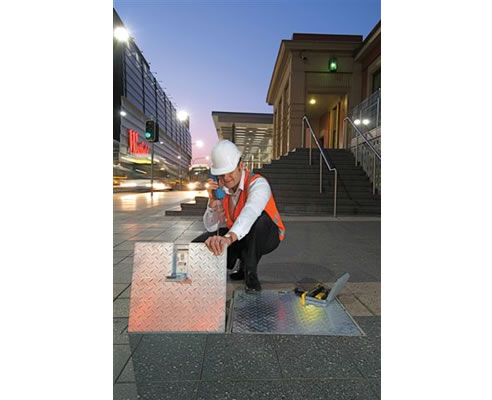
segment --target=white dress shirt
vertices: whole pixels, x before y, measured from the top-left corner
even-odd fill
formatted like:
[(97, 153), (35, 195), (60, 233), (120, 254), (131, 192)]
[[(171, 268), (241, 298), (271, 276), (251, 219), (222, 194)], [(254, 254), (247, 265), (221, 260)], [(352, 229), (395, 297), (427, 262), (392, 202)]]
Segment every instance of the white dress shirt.
[[(249, 187), (246, 202), (242, 210), (229, 231), (235, 233), (240, 241), (248, 232), (256, 220), (265, 208), (271, 196), (271, 190), (266, 178), (259, 177), (252, 182)], [(208, 232), (212, 232), (216, 231), (221, 227), (226, 227), (225, 218), (225, 214), (222, 201), (220, 201), (217, 209), (213, 209), (208, 206), (203, 218), (204, 225)], [(245, 172), (243, 169), (238, 189), (234, 192), (224, 186), (223, 189), (226, 194), (230, 195), (230, 199), (235, 207), (244, 188), (245, 182)], [(250, 172), (250, 176), (255, 175)]]

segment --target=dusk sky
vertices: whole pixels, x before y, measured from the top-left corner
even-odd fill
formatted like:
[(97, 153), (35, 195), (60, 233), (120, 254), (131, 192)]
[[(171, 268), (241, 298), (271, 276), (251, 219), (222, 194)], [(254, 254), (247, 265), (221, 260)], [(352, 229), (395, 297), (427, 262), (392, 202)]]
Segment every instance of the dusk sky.
[(202, 140), (206, 145), (200, 149), (193, 145), (193, 158), (206, 157), (218, 140), (211, 114), (214, 111), (273, 113), (273, 107), (266, 104), (266, 96), (280, 44), (283, 39), (291, 39), (293, 33), (358, 34), (365, 38), (381, 17), (380, 0), (339, 1), (321, 0), (274, 0), (252, 1), (237, 0), (221, 1), (167, 1), (134, 1), (114, 0), (113, 5), (151, 66), (151, 71), (156, 72), (161, 85), (179, 109), (184, 109), (190, 113), (190, 129), (193, 141)]

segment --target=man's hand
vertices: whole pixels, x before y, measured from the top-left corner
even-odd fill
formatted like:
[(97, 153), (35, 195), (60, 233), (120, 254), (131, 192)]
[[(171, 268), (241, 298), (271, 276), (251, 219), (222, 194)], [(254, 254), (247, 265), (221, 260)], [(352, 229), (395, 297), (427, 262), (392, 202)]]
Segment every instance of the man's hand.
[(204, 242), (207, 247), (214, 255), (218, 256), (222, 254), (222, 253), (226, 248), (228, 246), (232, 243), (232, 239), (223, 237), (221, 236), (211, 236)]
[(209, 207), (216, 209), (220, 201), (214, 197), (213, 192), (215, 190), (219, 187), (218, 183), (213, 180), (213, 179), (210, 178), (207, 180), (208, 186), (207, 190), (209, 198)]

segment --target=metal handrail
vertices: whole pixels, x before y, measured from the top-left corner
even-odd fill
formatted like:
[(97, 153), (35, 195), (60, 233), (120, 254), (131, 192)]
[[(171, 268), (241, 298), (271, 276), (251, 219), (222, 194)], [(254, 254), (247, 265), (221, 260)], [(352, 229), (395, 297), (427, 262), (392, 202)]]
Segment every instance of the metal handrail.
[[(376, 156), (381, 160), (381, 156), (379, 153), (369, 141), (363, 133), (359, 130), (355, 124), (349, 117), (345, 117), (344, 122), (346, 121), (346, 120), (350, 122), (350, 123), (360, 136), (362, 136), (362, 137), (366, 143)], [(357, 141), (357, 147), (359, 143)]]
[[(306, 122), (311, 132), (309, 143), (309, 165), (312, 165), (311, 160), (311, 155), (312, 151), (311, 146), (311, 137), (313, 137), (317, 146), (320, 151), (320, 193), (322, 193), (322, 164), (321, 160), (323, 159), (326, 165), (330, 172), (334, 172), (334, 217), (336, 217), (337, 205), (337, 179), (338, 173), (337, 169), (331, 166), (326, 157), (317, 139), (314, 131), (306, 115), (302, 118), (302, 137), (304, 140), (305, 132), (305, 124)], [(302, 144), (304, 141), (302, 139)]]
[(349, 117), (345, 117), (343, 122), (348, 121), (357, 132), (356, 139), (356, 150), (355, 165), (359, 164), (358, 163), (358, 156), (359, 138), (359, 134), (364, 139), (365, 143), (362, 144), (366, 144), (374, 154), (373, 164), (372, 168), (373, 174), (372, 180), (373, 184), (373, 194), (375, 194), (376, 188), (376, 181), (375, 177), (376, 165), (376, 156), (381, 162), (381, 155), (374, 147), (366, 137), (357, 127), (353, 121)]

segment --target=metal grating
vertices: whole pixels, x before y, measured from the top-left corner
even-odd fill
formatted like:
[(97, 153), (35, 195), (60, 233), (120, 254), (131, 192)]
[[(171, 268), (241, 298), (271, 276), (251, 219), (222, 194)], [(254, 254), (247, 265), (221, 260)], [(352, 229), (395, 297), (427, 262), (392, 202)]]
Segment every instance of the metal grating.
[(331, 302), (327, 307), (317, 307), (313, 305), (302, 306), (300, 298), (291, 291), (265, 290), (256, 294), (248, 294), (241, 290), (235, 290), (233, 298), (231, 324), (233, 333), (291, 334), (306, 335), (361, 336), (362, 332), (354, 321), (337, 300)]
[[(134, 264), (130, 299), (129, 332), (225, 332), (226, 278), (226, 251), (220, 256), (215, 256), (207, 249), (203, 243), (190, 243), (187, 249), (187, 259), (182, 252), (186, 250), (181, 244), (178, 248), (173, 243), (137, 242), (135, 246)], [(181, 275), (186, 274), (183, 280), (173, 280), (168, 278), (173, 274), (173, 261)]]

